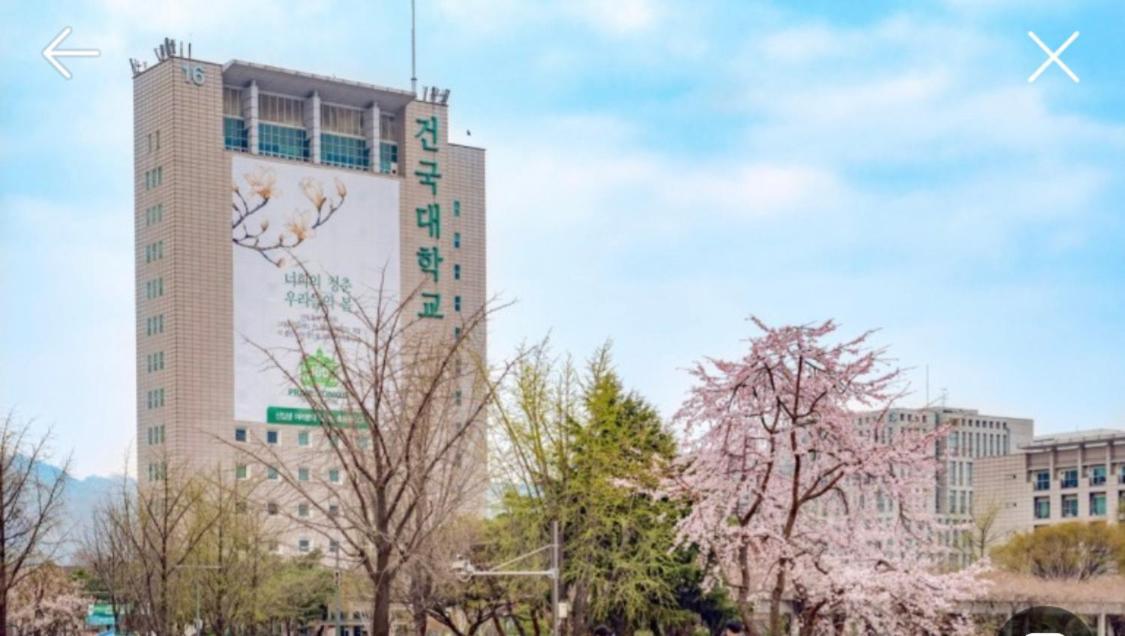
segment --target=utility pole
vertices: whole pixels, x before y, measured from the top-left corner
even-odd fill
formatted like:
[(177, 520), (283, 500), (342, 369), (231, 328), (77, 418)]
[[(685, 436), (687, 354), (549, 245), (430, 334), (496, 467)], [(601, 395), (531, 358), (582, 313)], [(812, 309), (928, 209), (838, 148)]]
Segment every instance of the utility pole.
[(551, 575), (552, 581), (552, 599), (554, 628), (553, 632), (555, 636), (561, 636), (562, 633), (561, 628), (562, 624), (561, 607), (561, 551), (558, 522), (557, 519), (552, 521), (551, 525), (552, 539)]
[[(552, 633), (556, 636), (562, 636), (562, 618), (565, 605), (561, 598), (561, 579), (562, 549), (558, 521), (554, 519), (551, 523), (551, 543), (516, 557), (487, 570), (478, 570), (469, 560), (459, 557), (451, 564), (454, 571), (464, 582), (474, 577), (545, 576), (551, 579), (552, 587), (551, 592), (553, 611), (553, 626)], [(511, 565), (550, 550), (550, 568), (546, 570), (518, 570), (506, 569)]]
[(334, 636), (339, 636), (342, 632), (342, 625), (341, 614), (342, 610), (341, 587), (340, 554), (341, 547), (339, 541), (336, 546), (335, 555), (335, 566), (336, 602), (335, 620), (336, 628)]

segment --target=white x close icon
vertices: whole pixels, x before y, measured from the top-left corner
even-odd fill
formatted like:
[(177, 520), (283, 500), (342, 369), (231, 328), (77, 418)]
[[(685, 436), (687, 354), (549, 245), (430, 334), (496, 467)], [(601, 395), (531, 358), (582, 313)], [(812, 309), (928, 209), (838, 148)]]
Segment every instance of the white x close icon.
[(1080, 82), (1079, 77), (1060, 59), (1060, 55), (1080, 36), (1079, 32), (1073, 32), (1070, 36), (1058, 49), (1053, 51), (1047, 46), (1042, 41), (1034, 32), (1029, 31), (1028, 36), (1049, 56), (1028, 79), (1028, 83), (1034, 83), (1045, 71), (1052, 63), (1056, 64), (1076, 83)]

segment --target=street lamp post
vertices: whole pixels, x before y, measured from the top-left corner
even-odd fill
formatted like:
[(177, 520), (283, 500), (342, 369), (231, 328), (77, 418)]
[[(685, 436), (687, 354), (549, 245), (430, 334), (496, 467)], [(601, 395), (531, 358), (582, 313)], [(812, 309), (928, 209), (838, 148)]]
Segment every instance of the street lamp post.
[[(478, 570), (468, 559), (456, 559), (451, 566), (465, 581), (474, 577), (535, 576), (546, 576), (552, 580), (553, 632), (554, 636), (561, 636), (562, 627), (561, 574), (561, 548), (558, 521), (554, 519), (551, 523), (551, 543), (502, 563), (489, 570)], [(551, 550), (551, 567), (546, 570), (508, 570), (504, 568), (538, 554)]]

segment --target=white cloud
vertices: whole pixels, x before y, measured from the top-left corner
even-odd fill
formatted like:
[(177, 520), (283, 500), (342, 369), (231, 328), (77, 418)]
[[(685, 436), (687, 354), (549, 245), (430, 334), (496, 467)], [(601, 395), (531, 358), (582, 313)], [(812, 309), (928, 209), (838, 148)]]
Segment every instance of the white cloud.
[(647, 31), (654, 27), (663, 16), (663, 8), (654, 0), (576, 0), (577, 1), (563, 3), (569, 13), (578, 20), (604, 33), (620, 36)]

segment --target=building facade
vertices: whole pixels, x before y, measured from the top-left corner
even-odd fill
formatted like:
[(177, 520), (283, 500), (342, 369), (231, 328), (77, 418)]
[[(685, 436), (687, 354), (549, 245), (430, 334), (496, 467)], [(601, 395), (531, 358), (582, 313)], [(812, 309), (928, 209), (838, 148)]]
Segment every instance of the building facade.
[(977, 489), (989, 493), (989, 498), (978, 497), (974, 510), (980, 515), (992, 509), (996, 511), (994, 533), (1000, 540), (1013, 534), (1056, 523), (1078, 521), (1115, 523), (1125, 521), (1121, 514), (1125, 509), (1125, 429), (1096, 429), (1087, 431), (1038, 437), (1030, 444), (1009, 456), (983, 459), (978, 462)]
[(975, 558), (959, 529), (972, 522), (974, 502), (989, 495), (979, 487), (977, 464), (988, 458), (1008, 456), (1033, 440), (1034, 423), (1032, 419), (1016, 417), (983, 414), (974, 409), (935, 406), (914, 409), (894, 408), (885, 413), (866, 413), (859, 416), (857, 425), (874, 428), (876, 435), (888, 440), (905, 430), (928, 432), (942, 427), (948, 431), (948, 436), (934, 447), (935, 458), (941, 467), (932, 490), (928, 495), (931, 509), (951, 530), (943, 535), (942, 541), (949, 549), (947, 558), (952, 566), (965, 566)]
[[(323, 301), (345, 313), (358, 303), (412, 297), (407, 311), (435, 337), (460, 337), (464, 317), (480, 311), (486, 304), (484, 149), (449, 143), (448, 92), (400, 90), (236, 60), (221, 64), (194, 59), (168, 40), (151, 66), (134, 63), (134, 103), (137, 391), (137, 474), (142, 484), (166, 478), (170, 466), (190, 466), (193, 471), (228, 466), (236, 479), (277, 479), (276, 471), (241, 459), (237, 445), (255, 440), (304, 453), (322, 443), (310, 411), (270, 366), (262, 350), (283, 350)], [(328, 486), (334, 482), (330, 456), (305, 468)], [(296, 536), (281, 551), (302, 552), (321, 547), (315, 537)], [(474, 354), (485, 360), (484, 328), (479, 328), (470, 343)]]

